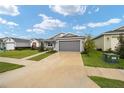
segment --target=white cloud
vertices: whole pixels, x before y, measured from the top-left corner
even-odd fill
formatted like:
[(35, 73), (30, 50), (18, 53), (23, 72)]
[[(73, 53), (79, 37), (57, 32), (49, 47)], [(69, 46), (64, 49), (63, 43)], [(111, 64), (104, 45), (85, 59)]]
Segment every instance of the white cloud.
[(86, 10), (86, 6), (76, 5), (57, 5), (53, 6), (50, 6), (48, 7), (52, 9), (52, 11), (56, 12), (65, 16), (73, 15), (77, 14), (82, 15), (84, 14)]
[(98, 22), (94, 23), (90, 22), (92, 23), (88, 23), (88, 25), (86, 25), (92, 28), (99, 27), (101, 27), (113, 24), (120, 23), (122, 20), (118, 18), (114, 18), (112, 19), (111, 19), (107, 21), (103, 22)]
[(13, 5), (0, 5), (0, 14), (5, 15), (16, 16), (20, 14), (20, 13), (17, 6)]
[(31, 29), (27, 29), (27, 32), (43, 32), (43, 34), (45, 30), (52, 30), (56, 28), (60, 28), (65, 27), (65, 25), (66, 23), (61, 21), (57, 19), (55, 19), (51, 17), (49, 17), (43, 14), (40, 14), (38, 15), (42, 17), (42, 22), (37, 24), (33, 25), (33, 28)]
[(86, 26), (82, 25), (75, 25), (77, 26), (73, 26), (73, 30), (82, 30), (86, 29)]
[(18, 26), (19, 25), (11, 21), (8, 21), (4, 19), (0, 18), (0, 24), (5, 25), (12, 27)]

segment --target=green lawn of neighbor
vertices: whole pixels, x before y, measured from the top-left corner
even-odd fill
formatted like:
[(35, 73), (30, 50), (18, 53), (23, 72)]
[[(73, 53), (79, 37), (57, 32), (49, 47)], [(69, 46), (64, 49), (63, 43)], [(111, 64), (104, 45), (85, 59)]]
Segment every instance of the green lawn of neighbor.
[(100, 51), (94, 51), (90, 54), (90, 56), (85, 55), (87, 54), (81, 54), (83, 61), (85, 66), (100, 67), (107, 68), (113, 68), (124, 69), (124, 59), (120, 59), (118, 63), (109, 63), (105, 62), (102, 58), (102, 52)]
[(6, 52), (2, 51), (0, 53), (0, 57), (4, 57), (17, 58), (22, 58), (33, 55), (34, 54), (35, 54), (39, 52), (37, 50), (33, 50), (27, 49), (29, 50), (18, 50), (8, 51), (4, 51)]
[(49, 52), (39, 55), (29, 59), (30, 60), (38, 61), (47, 57), (56, 52), (54, 51), (49, 51)]
[(124, 81), (117, 80), (104, 78), (102, 77), (93, 76), (89, 76), (91, 80), (92, 80), (98, 85), (102, 88), (124, 88)]
[(22, 65), (14, 64), (10, 63), (0, 62), (0, 73), (4, 72), (15, 69), (22, 67), (24, 66)]

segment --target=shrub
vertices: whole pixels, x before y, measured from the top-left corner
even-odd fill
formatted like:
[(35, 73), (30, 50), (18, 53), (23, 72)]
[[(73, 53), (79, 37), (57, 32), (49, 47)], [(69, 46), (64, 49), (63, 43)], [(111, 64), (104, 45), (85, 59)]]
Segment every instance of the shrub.
[(119, 38), (119, 42), (118, 46), (116, 50), (117, 52), (117, 53), (121, 56), (119, 57), (124, 59), (124, 38), (123, 34), (120, 34)]
[(90, 51), (91, 53), (93, 49), (94, 51), (95, 45), (92, 39), (91, 38), (90, 34), (88, 37), (87, 35), (87, 38), (85, 42), (84, 47), (85, 52), (89, 57)]

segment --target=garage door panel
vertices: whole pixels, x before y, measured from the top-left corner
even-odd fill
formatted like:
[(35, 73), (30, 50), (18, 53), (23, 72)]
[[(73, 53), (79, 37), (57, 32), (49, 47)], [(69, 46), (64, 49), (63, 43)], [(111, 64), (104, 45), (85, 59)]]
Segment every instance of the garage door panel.
[(14, 44), (13, 43), (10, 43), (6, 44), (6, 50), (14, 50)]
[(80, 51), (80, 41), (59, 41), (59, 51)]

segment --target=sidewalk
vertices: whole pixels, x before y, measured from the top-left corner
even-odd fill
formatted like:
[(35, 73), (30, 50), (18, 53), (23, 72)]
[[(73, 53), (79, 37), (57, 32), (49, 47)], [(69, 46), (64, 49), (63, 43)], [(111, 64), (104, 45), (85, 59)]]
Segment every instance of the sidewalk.
[(118, 69), (104, 68), (95, 67), (91, 67), (85, 66), (86, 71), (88, 76), (98, 76), (107, 78), (112, 79), (120, 80), (124, 81), (124, 70)]
[(3, 62), (11, 63), (15, 64), (24, 65), (29, 65), (37, 63), (37, 61), (28, 60), (26, 60), (31, 58), (45, 53), (49, 51), (46, 51), (41, 53), (36, 54), (23, 58), (19, 59), (13, 58), (4, 57), (0, 57), (0, 61)]
[(13, 58), (1, 57), (0, 58), (0, 62), (10, 63), (22, 65), (28, 65), (33, 64), (38, 62), (30, 60), (25, 60)]
[(45, 51), (45, 52), (38, 53), (24, 58), (22, 58), (22, 60), (26, 60), (39, 55), (43, 54), (49, 51)]

